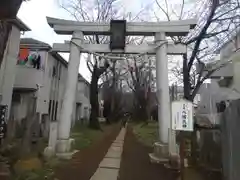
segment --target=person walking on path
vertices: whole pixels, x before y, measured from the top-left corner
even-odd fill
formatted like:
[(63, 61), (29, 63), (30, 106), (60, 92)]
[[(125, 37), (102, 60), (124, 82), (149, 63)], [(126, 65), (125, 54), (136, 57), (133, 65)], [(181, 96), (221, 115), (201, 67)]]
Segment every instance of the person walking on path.
[(124, 127), (125, 129), (126, 123), (127, 123), (129, 114), (127, 113), (125, 113), (123, 118), (122, 121), (122, 127)]

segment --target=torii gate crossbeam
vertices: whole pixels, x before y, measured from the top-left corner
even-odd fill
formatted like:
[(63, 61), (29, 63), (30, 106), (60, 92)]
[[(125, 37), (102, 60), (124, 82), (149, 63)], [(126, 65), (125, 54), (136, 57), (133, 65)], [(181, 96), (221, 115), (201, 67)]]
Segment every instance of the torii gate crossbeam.
[[(103, 53), (113, 53), (135, 54), (140, 54), (144, 52), (148, 52), (146, 54), (154, 55), (156, 54), (156, 50), (155, 49), (156, 45), (155, 44), (151, 44), (131, 45), (126, 45), (125, 50), (110, 50), (109, 45), (107, 44), (80, 44), (78, 45), (84, 47), (84, 48), (81, 52), (83, 53), (87, 52), (86, 49), (90, 51), (90, 52)], [(179, 44), (176, 45), (171, 43), (168, 43), (167, 46), (167, 54), (172, 55), (181, 55), (187, 52), (187, 50), (186, 46)], [(64, 43), (55, 43), (54, 42), (52, 51), (60, 52), (64, 53), (68, 53), (70, 52), (70, 48), (71, 46), (69, 41), (68, 41)]]
[[(129, 36), (133, 35), (138, 36), (155, 36), (155, 33), (159, 32), (163, 32), (168, 36), (184, 36), (188, 34), (190, 30), (194, 28), (196, 24), (196, 20), (195, 19), (191, 19), (189, 20), (173, 21), (151, 22), (127, 22), (126, 27), (126, 35)], [(57, 34), (70, 35), (72, 35), (74, 31), (79, 31), (83, 32), (84, 35), (110, 35), (110, 24), (105, 22), (82, 22), (67, 20), (58, 19), (49, 17), (47, 17), (48, 24), (52, 27)]]

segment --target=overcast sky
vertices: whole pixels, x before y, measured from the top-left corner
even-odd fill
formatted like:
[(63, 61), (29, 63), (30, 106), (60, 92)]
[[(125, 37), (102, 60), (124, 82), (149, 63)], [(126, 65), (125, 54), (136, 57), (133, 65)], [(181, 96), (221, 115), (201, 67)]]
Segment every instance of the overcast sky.
[[(66, 40), (68, 40), (72, 37), (69, 36), (57, 35), (47, 23), (46, 16), (64, 19), (73, 19), (68, 12), (60, 7), (58, 3), (60, 1), (69, 1), (67, 0), (30, 0), (23, 3), (19, 11), (18, 16), (32, 31), (26, 33), (21, 37), (30, 37), (47, 43), (52, 46), (56, 42), (62, 43)], [(143, 9), (147, 9), (145, 8), (151, 6), (155, 0), (119, 0), (123, 8), (127, 12), (132, 12), (132, 14), (137, 14), (141, 11), (141, 18), (145, 16), (144, 20), (145, 19), (149, 21), (154, 19), (154, 17), (148, 13), (145, 15)], [(86, 65), (86, 61), (84, 59), (81, 59), (79, 71), (89, 82), (91, 78), (91, 75)], [(182, 0), (168, 0), (168, 5), (175, 10), (181, 8), (176, 4), (180, 4)], [(165, 20), (164, 16), (160, 10), (153, 11), (162, 19), (160, 20)], [(62, 54), (64, 58), (68, 61), (68, 54)], [(164, 1), (158, 1), (162, 3), (164, 8)], [(196, 0), (191, 0), (194, 1)], [(147, 11), (150, 12), (152, 11)]]
[[(29, 26), (32, 31), (28, 32), (27, 32), (21, 37), (30, 37), (47, 43), (51, 45), (51, 47), (54, 42), (64, 42), (64, 40), (67, 40), (71, 38), (68, 36), (57, 35), (48, 25), (46, 20), (46, 16), (47, 16), (64, 19), (72, 19), (72, 17), (63, 9), (58, 5), (58, 0), (32, 0), (23, 3), (19, 11), (18, 16), (25, 24)], [(142, 5), (141, 1), (143, 2), (146, 0), (122, 0), (122, 2), (127, 11), (138, 11), (140, 10)], [(89, 81), (91, 77), (91, 76), (86, 66), (86, 63), (83, 59), (81, 63), (80, 61), (80, 67), (79, 72)], [(65, 53), (64, 57), (68, 62), (68, 55), (66, 54)]]

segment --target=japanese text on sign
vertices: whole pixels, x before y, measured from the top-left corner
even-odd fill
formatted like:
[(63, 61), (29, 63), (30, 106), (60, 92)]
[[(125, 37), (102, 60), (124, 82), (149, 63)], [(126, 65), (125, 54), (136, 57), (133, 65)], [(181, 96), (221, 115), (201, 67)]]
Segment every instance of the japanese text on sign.
[(191, 102), (184, 100), (179, 100), (181, 101), (176, 101), (172, 103), (172, 129), (176, 130), (185, 131), (193, 131), (193, 106), (192, 102)]
[(6, 127), (7, 129), (6, 120), (7, 108), (8, 107), (4, 105), (0, 105), (0, 139), (4, 138), (4, 137), (6, 133)]

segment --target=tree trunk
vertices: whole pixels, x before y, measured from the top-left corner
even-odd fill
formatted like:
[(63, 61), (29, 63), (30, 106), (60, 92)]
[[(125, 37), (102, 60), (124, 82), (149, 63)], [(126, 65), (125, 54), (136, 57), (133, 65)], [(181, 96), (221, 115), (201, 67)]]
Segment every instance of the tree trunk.
[(12, 19), (16, 18), (17, 13), (23, 1), (24, 0), (1, 0), (0, 3), (0, 20), (7, 19)]
[(188, 100), (192, 99), (190, 98), (191, 94), (190, 95), (191, 88), (190, 75), (188, 71), (188, 63), (187, 56), (185, 53), (183, 56), (183, 75), (184, 91), (184, 98)]
[[(185, 53), (183, 56), (183, 74), (184, 92), (184, 97), (185, 99), (190, 101), (193, 102), (193, 98), (194, 98), (191, 93), (191, 89), (190, 72), (188, 70), (188, 63), (187, 56)], [(197, 156), (196, 147), (197, 149), (196, 142), (196, 131), (194, 130), (191, 134), (191, 154), (190, 163), (193, 165), (195, 165), (197, 160), (196, 161)], [(183, 142), (185, 139), (181, 132), (181, 137)], [(181, 146), (183, 145), (179, 145)], [(184, 147), (180, 147), (182, 148)]]
[(110, 121), (111, 116), (110, 118), (111, 114), (111, 102), (109, 101), (112, 101), (108, 99), (106, 98), (105, 97), (104, 104), (104, 111), (103, 109), (104, 113), (104, 116), (106, 120), (106, 124), (111, 124), (111, 119)]
[(12, 24), (4, 20), (5, 19), (9, 19), (16, 18), (17, 13), (21, 5), (23, 0), (1, 0), (0, 5), (0, 68), (2, 63), (2, 62), (8, 39), (9, 35), (11, 31)]
[(9, 35), (11, 31), (11, 23), (4, 21), (0, 21), (0, 68), (3, 60), (4, 54), (6, 48)]
[(97, 73), (98, 70), (96, 66), (94, 66), (90, 87), (90, 97), (91, 111), (90, 115), (89, 126), (90, 128), (99, 130), (100, 129), (100, 125), (98, 119), (99, 114), (99, 110), (98, 93), (98, 81), (99, 77)]
[(134, 119), (137, 121), (141, 121), (146, 122), (148, 117), (147, 114), (147, 99), (145, 99), (145, 92), (144, 92), (138, 88), (140, 90), (136, 90), (136, 92), (134, 94)]

